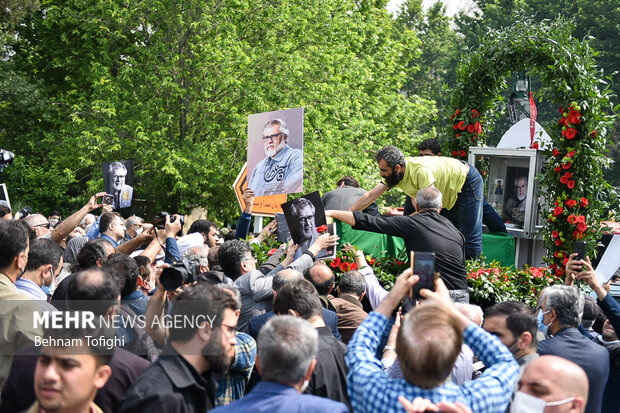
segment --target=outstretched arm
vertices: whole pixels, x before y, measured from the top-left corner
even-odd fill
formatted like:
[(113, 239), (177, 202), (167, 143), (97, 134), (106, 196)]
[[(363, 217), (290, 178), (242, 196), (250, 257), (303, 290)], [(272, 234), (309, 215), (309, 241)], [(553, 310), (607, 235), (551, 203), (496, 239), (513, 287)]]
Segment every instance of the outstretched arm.
[(85, 205), (79, 210), (65, 219), (55, 227), (51, 234), (51, 238), (54, 242), (59, 243), (77, 227), (85, 216), (92, 211), (104, 205), (97, 203), (97, 198), (105, 195), (105, 192), (101, 192), (92, 196), (87, 204)]
[(326, 210), (325, 213), (326, 217), (331, 217), (340, 221), (348, 224), (352, 226), (354, 226), (356, 222), (354, 217), (353, 212), (349, 211), (335, 210)]
[(349, 209), (349, 211), (355, 211), (364, 209), (374, 202), (383, 194), (389, 189), (387, 185), (383, 183), (379, 183), (371, 190), (362, 195)]

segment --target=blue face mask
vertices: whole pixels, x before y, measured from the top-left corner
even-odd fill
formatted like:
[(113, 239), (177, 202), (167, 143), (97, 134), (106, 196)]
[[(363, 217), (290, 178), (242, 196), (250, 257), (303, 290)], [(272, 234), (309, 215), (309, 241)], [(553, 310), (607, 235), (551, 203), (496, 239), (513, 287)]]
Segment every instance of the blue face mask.
[(544, 314), (545, 314), (551, 311), (550, 310), (543, 312), (540, 308), (537, 314), (538, 328), (538, 330), (541, 332), (546, 336), (544, 337), (548, 337), (548, 329), (551, 323), (551, 322), (548, 324), (544, 324), (543, 321)]

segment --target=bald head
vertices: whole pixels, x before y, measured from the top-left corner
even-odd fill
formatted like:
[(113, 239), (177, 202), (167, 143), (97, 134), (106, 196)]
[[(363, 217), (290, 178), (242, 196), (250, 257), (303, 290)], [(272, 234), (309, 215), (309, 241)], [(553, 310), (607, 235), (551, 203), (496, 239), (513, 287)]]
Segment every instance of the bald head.
[(306, 279), (312, 283), (320, 295), (326, 295), (330, 293), (334, 286), (335, 282), (335, 277), (331, 269), (326, 265), (320, 264), (316, 264), (307, 271), (306, 275)]
[(303, 275), (299, 271), (291, 269), (285, 269), (278, 272), (273, 278), (272, 284), (272, 288), (274, 292), (274, 296), (279, 289), (283, 286), (289, 282), (296, 280), (303, 279)]
[(588, 380), (585, 371), (578, 365), (566, 359), (557, 356), (549, 355), (544, 355), (534, 360), (527, 365), (519, 382), (519, 390), (525, 393), (539, 397), (548, 402), (553, 402), (568, 399), (573, 397), (574, 399), (566, 403), (565, 407), (567, 412), (583, 412), (587, 403), (588, 389)]
[(479, 326), (482, 326), (483, 318), (483, 312), (480, 306), (471, 304), (459, 303), (454, 303), (455, 307), (469, 320), (475, 323)]

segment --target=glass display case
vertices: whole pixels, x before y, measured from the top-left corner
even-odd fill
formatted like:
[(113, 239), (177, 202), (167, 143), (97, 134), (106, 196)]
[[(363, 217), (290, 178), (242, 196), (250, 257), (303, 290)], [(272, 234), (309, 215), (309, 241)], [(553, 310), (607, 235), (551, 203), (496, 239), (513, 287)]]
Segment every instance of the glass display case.
[(542, 213), (546, 201), (538, 193), (538, 182), (534, 179), (544, 167), (544, 155), (535, 149), (512, 149), (489, 147), (470, 147), (469, 162), (478, 169), (488, 171), (483, 177), (485, 181), (485, 199), (491, 205), (504, 221), (509, 234), (517, 238), (542, 239), (541, 229), (544, 223)]

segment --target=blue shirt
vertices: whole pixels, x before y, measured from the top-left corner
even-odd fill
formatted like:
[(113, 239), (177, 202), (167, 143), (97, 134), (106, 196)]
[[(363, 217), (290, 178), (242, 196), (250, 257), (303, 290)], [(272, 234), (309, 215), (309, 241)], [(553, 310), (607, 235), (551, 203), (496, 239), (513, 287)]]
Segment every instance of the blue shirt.
[(119, 244), (118, 242), (117, 242), (109, 236), (105, 234), (101, 234), (100, 237), (101, 238), (106, 240), (110, 242), (115, 249)]
[(248, 186), (255, 192), (255, 196), (261, 196), (279, 194), (292, 193), (301, 191), (303, 179), (303, 152), (299, 149), (295, 149), (291, 148), (287, 145), (273, 157), (264, 157), (254, 168)]
[(350, 412), (345, 404), (328, 399), (312, 395), (300, 394), (293, 387), (269, 381), (262, 381), (255, 386), (254, 389), (243, 398), (226, 406), (221, 406), (211, 411), (214, 413), (224, 413), (228, 412), (233, 413), (243, 412), (264, 413), (346, 413)]
[(403, 413), (403, 408), (397, 400), (400, 395), (412, 400), (419, 396), (428, 399), (435, 404), (441, 401), (459, 401), (467, 405), (476, 413), (495, 413), (505, 411), (513, 391), (514, 385), (518, 375), (518, 365), (511, 353), (498, 339), (472, 323), (464, 330), (464, 341), (484, 363), (488, 367), (479, 379), (469, 381), (460, 386), (449, 382), (431, 389), (423, 389), (409, 383), (404, 379), (392, 379), (384, 372), (381, 362), (375, 355), (382, 335), (388, 324), (388, 320), (381, 314), (372, 311), (357, 330), (350, 342), (346, 358), (349, 369), (348, 378), (348, 391), (353, 408), (356, 413), (369, 412), (376, 413), (380, 412)]
[(216, 406), (227, 405), (243, 397), (245, 393), (245, 388), (253, 369), (255, 361), (257, 349), (255, 340), (247, 334), (239, 332), (236, 334), (237, 342), (234, 347), (235, 354), (234, 359), (227, 373), (225, 374), (213, 374), (212, 376), (218, 383), (215, 401)]
[(48, 303), (47, 300), (48, 298), (45, 292), (37, 284), (30, 280), (22, 278), (16, 279), (15, 285), (16, 289), (21, 293), (37, 301), (37, 302), (43, 311), (56, 311), (55, 307)]

